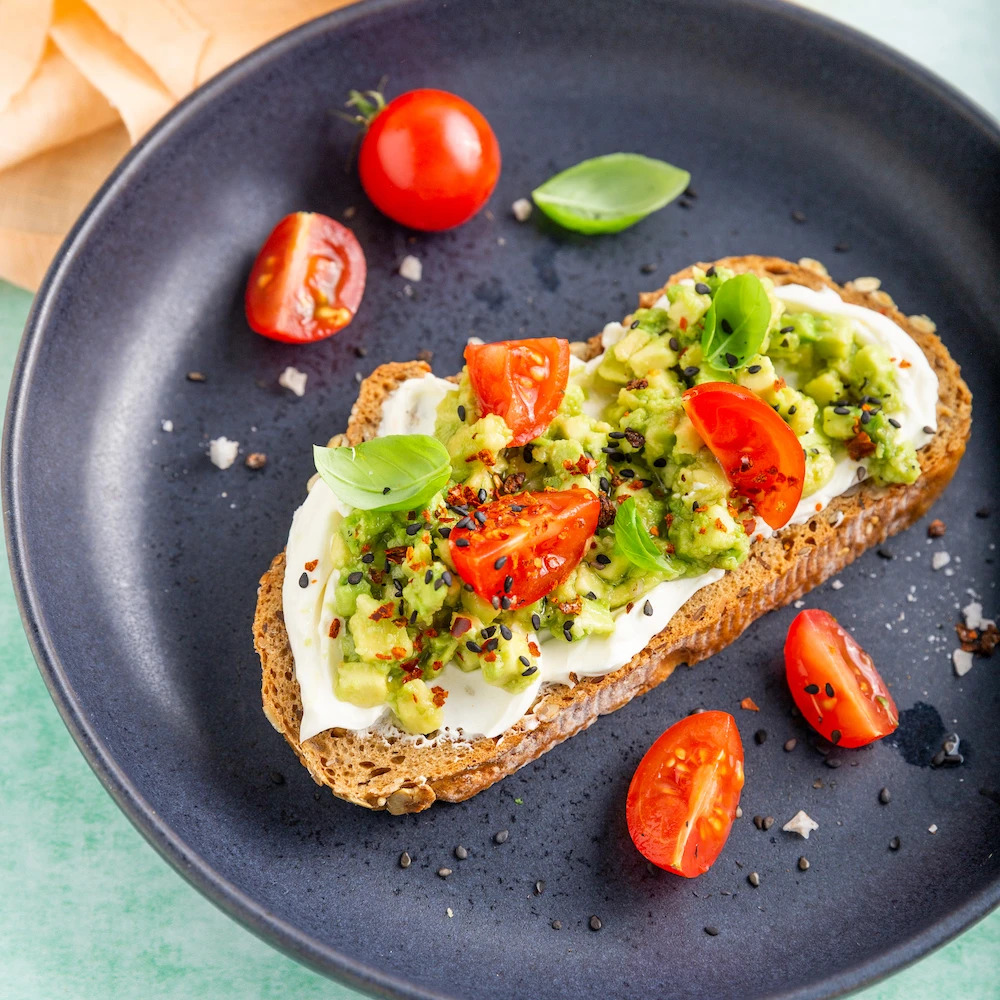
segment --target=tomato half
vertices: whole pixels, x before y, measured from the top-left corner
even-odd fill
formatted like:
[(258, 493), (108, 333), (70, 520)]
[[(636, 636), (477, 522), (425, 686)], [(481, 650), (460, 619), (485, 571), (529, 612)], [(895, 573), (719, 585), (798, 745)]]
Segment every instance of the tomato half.
[(800, 612), (790, 626), (785, 645), (786, 676), (795, 703), (808, 723), (832, 743), (848, 748), (863, 746), (894, 732), (898, 725), (898, 710), (893, 698), (870, 657), (851, 635), (826, 611), (811, 609)]
[(473, 105), (451, 93), (432, 89), (418, 89), (396, 97), (374, 116), (361, 144), (358, 164), (361, 183), (369, 198), (381, 212), (403, 225), (428, 232), (452, 228), (468, 220), (483, 206), (497, 183), (501, 165), (499, 143), (485, 118)]
[(702, 874), (714, 863), (727, 840), (744, 785), (744, 753), (735, 718), (727, 712), (709, 711), (685, 717), (666, 730), (647, 751), (634, 774), (627, 796), (626, 815), (629, 832), (640, 853), (661, 868), (689, 878)]
[(479, 597), (507, 609), (534, 603), (564, 580), (580, 561), (587, 544), (596, 530), (600, 507), (599, 499), (587, 489), (576, 487), (563, 491), (528, 492), (502, 497), (477, 509), (486, 519), (482, 524), (472, 514), (458, 522), (470, 522), (474, 527), (454, 527), (449, 536), (450, 553), (456, 569), (463, 580), (472, 585)]
[(248, 282), (245, 299), (247, 322), (256, 332), (275, 340), (292, 343), (317, 341), (330, 336), (351, 322), (361, 302), (366, 282), (366, 261), (360, 245), (351, 230), (329, 217), (316, 213), (297, 212), (283, 218), (268, 237), (255, 260)]
[(515, 434), (510, 446), (522, 446), (542, 434), (552, 421), (564, 396), (568, 380), (570, 360), (569, 342), (555, 337), (528, 340), (508, 341), (466, 346), (465, 353), (470, 379), (482, 413), (498, 414)]
[(788, 522), (801, 498), (805, 472), (805, 462), (802, 447), (794, 432), (774, 410), (749, 389), (729, 383), (711, 381), (688, 389), (683, 396), (684, 407), (695, 428), (721, 465), (729, 481), (738, 493), (750, 500), (758, 513), (772, 529), (778, 529)]

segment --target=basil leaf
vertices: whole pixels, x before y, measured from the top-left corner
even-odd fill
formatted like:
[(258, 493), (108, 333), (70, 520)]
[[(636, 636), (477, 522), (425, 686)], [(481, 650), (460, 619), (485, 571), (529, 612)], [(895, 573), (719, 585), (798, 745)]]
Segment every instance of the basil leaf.
[(738, 369), (744, 367), (759, 351), (771, 321), (771, 303), (761, 281), (753, 274), (745, 273), (734, 276), (720, 285), (705, 316), (701, 342), (704, 360), (716, 369)]
[(339, 500), (357, 509), (391, 511), (417, 509), (447, 484), (450, 472), (450, 457), (444, 445), (435, 438), (427, 435), (413, 434), (380, 437), (357, 445), (332, 448), (314, 446), (314, 460), (317, 471)]
[(637, 154), (615, 153), (586, 160), (554, 176), (532, 192), (532, 200), (550, 218), (567, 229), (586, 234), (612, 233), (625, 229), (668, 204), (686, 189), (690, 181), (690, 173), (668, 163)]
[(615, 551), (640, 569), (666, 574), (669, 580), (681, 576), (681, 569), (667, 559), (653, 542), (648, 530), (639, 517), (636, 501), (630, 497), (619, 506), (614, 520)]

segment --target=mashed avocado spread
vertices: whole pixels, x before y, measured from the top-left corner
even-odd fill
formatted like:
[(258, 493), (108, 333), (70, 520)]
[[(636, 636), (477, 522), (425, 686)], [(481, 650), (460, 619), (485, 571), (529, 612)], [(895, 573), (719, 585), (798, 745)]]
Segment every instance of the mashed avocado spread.
[[(354, 510), (338, 521), (331, 543), (332, 572), (326, 594), (331, 636), (341, 642), (333, 689), (338, 700), (362, 707), (389, 706), (400, 729), (422, 735), (440, 728), (447, 692), (436, 683), (447, 665), (481, 673), (484, 682), (514, 694), (536, 684), (540, 642), (566, 643), (613, 632), (618, 614), (636, 606), (658, 583), (736, 567), (747, 557), (754, 534), (769, 531), (734, 495), (722, 469), (689, 421), (680, 398), (686, 389), (704, 382), (735, 382), (753, 391), (779, 414), (798, 437), (805, 456), (804, 499), (824, 488), (847, 457), (864, 464), (877, 484), (914, 482), (920, 471), (913, 440), (899, 430), (905, 410), (896, 373), (899, 362), (881, 346), (860, 335), (848, 315), (818, 312), (778, 299), (769, 280), (761, 279), (772, 309), (761, 350), (740, 367), (716, 369), (703, 361), (701, 328), (716, 293), (733, 274), (719, 267), (668, 288), (655, 307), (637, 310), (629, 327), (605, 331), (605, 353), (586, 363), (574, 361), (565, 395), (546, 432), (522, 447), (509, 447), (513, 434), (500, 416), (480, 413), (467, 369), (437, 408), (435, 432), (452, 459), (448, 486), (417, 511)], [(582, 559), (564, 582), (532, 605), (509, 610), (481, 599), (455, 570), (446, 539), (459, 514), (506, 493), (575, 487), (606, 495), (607, 510), (633, 497), (640, 521), (663, 558), (660, 571), (637, 567), (615, 549), (614, 525), (603, 518)]]

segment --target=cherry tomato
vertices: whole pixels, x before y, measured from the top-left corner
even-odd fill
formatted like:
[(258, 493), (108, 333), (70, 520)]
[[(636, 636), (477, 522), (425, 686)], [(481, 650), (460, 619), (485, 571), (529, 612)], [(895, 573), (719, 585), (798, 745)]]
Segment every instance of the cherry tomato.
[(744, 753), (735, 718), (727, 712), (709, 711), (685, 717), (665, 731), (646, 752), (634, 775), (627, 794), (626, 815), (629, 832), (640, 853), (659, 867), (691, 879), (708, 870), (720, 853), (728, 837), (744, 782)]
[(484, 115), (463, 99), (442, 90), (420, 89), (403, 94), (375, 113), (361, 144), (358, 163), (361, 183), (370, 200), (386, 215), (405, 226), (424, 231), (445, 230), (464, 223), (480, 210), (497, 184), (501, 162), (498, 142)]
[(796, 435), (778, 414), (754, 393), (746, 388), (725, 382), (710, 382), (688, 389), (683, 396), (684, 407), (695, 428), (719, 462), (735, 490), (752, 502), (757, 512), (771, 528), (778, 529), (788, 522), (801, 498), (805, 472), (804, 452)]
[(281, 220), (264, 243), (253, 265), (246, 290), (245, 305), (248, 324), (257, 332), (274, 340), (293, 343), (318, 341), (334, 334), (351, 322), (361, 302), (366, 280), (366, 261), (362, 250), (352, 231), (331, 218), (316, 213), (296, 212)]
[(893, 732), (898, 727), (898, 709), (888, 689), (869, 656), (850, 634), (826, 611), (811, 609), (801, 612), (791, 624), (785, 643), (786, 676), (794, 700), (806, 721), (832, 743), (845, 747), (864, 746)]
[(455, 567), (464, 581), (470, 583), (483, 600), (512, 608), (534, 603), (562, 582), (578, 564), (590, 539), (596, 530), (600, 507), (599, 499), (587, 489), (576, 487), (563, 491), (528, 492), (502, 497), (477, 509), (485, 516), (484, 524), (471, 517), (474, 528), (453, 528), (449, 536), (450, 552)]
[(568, 380), (570, 351), (568, 341), (556, 338), (540, 338), (530, 340), (508, 341), (466, 346), (465, 354), (471, 383), (482, 412), (500, 415), (515, 434), (510, 446), (521, 446), (542, 434), (552, 421), (564, 396)]

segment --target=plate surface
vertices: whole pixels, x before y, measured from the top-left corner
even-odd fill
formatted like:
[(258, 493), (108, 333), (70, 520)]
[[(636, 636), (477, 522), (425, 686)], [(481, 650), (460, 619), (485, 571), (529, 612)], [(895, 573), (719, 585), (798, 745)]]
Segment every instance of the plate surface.
[[(223, 908), (280, 947), (345, 981), (388, 997), (827, 997), (872, 980), (956, 933), (1000, 900), (1000, 803), (979, 791), (998, 788), (1000, 674), (984, 659), (962, 680), (952, 673), (953, 626), (973, 593), (996, 615), (998, 419), (1000, 137), (992, 124), (932, 76), (862, 37), (799, 9), (767, 2), (373, 2), (315, 22), (253, 55), (185, 101), (118, 169), (69, 238), (34, 305), (13, 386), (6, 427), (4, 502), (15, 583), (39, 666), (72, 733), (111, 793), (161, 853)], [(466, 338), (556, 335), (585, 339), (689, 261), (748, 252), (824, 258), (837, 280), (876, 273), (906, 312), (931, 314), (975, 392), (975, 433), (957, 478), (935, 510), (948, 534), (929, 542), (924, 521), (807, 598), (851, 626), (878, 663), (904, 713), (899, 736), (826, 767), (791, 708), (779, 654), (793, 608), (770, 614), (725, 652), (687, 671), (467, 803), (400, 818), (365, 812), (321, 794), (262, 716), (250, 627), (257, 579), (280, 548), (311, 471), (309, 446), (345, 426), (359, 372), (430, 349), (439, 375), (457, 370)], [(351, 86), (370, 86), (388, 72), (392, 92), (435, 85), (463, 94), (487, 115), (500, 139), (505, 167), (489, 213), (448, 234), (410, 236), (368, 206), (348, 165), (354, 132), (331, 113)], [(649, 872), (627, 840), (623, 796), (640, 754), (669, 723), (697, 706), (735, 711), (747, 750), (743, 813), (718, 864), (695, 883)], [(251, 335), (241, 313), (244, 282), (255, 251), (280, 215), (305, 207), (340, 217), (349, 205), (370, 266), (367, 296), (352, 327), (328, 342), (297, 349)], [(509, 204), (560, 168), (610, 150), (637, 150), (690, 168), (697, 195), (612, 238), (579, 238), (510, 217)], [(216, 470), (205, 456), (208, 439), (222, 434), (269, 455), (265, 471)], [(939, 771), (926, 765), (947, 730), (962, 736), (965, 766)], [(779, 829), (801, 807), (821, 824), (807, 843)], [(287, 364), (309, 373), (306, 396), (298, 400), (275, 383)], [(408, 251), (422, 258), (424, 280), (409, 289), (395, 269)], [(766, 833), (749, 821), (756, 813), (777, 819)], [(951, 554), (948, 568), (931, 570), (935, 551)], [(759, 715), (737, 708), (746, 695), (762, 706)], [(415, 859), (405, 872), (395, 862), (404, 849)]]

